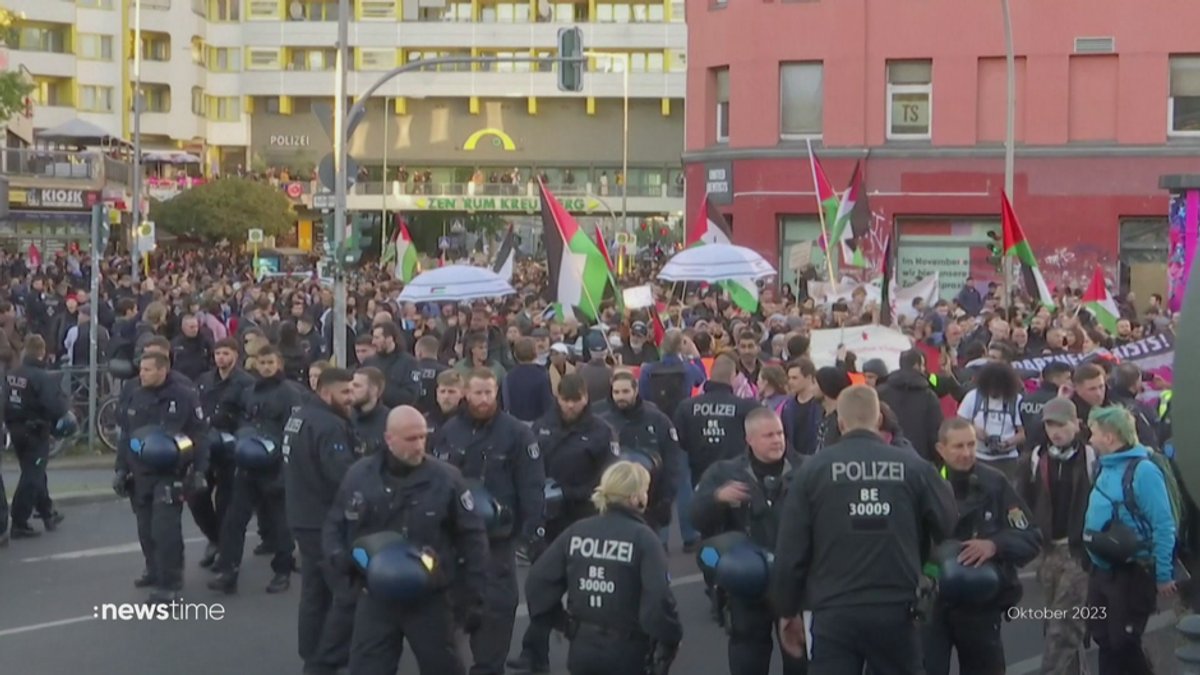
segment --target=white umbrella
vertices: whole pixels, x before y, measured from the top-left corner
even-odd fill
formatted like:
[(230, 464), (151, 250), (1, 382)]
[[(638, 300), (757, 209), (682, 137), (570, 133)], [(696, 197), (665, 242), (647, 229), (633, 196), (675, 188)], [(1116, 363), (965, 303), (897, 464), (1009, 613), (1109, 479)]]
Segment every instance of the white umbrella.
[(682, 250), (668, 260), (658, 275), (659, 279), (671, 282), (705, 281), (710, 282), (738, 279), (758, 279), (774, 275), (776, 271), (761, 255), (749, 248), (728, 244), (707, 244)]
[(400, 293), (399, 300), (407, 302), (454, 302), (485, 298), (509, 296), (516, 293), (508, 281), (490, 269), (465, 265), (451, 265), (423, 272), (412, 279)]

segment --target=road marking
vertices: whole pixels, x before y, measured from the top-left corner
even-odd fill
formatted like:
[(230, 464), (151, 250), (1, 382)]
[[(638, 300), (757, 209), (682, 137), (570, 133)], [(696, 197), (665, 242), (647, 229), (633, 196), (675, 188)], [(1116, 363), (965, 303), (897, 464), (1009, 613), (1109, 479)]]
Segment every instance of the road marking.
[[(1021, 661), (1011, 665), (1006, 669), (1006, 675), (1029, 675), (1040, 671), (1042, 662), (1042, 654)], [(1145, 630), (1146, 634), (1157, 631), (1172, 625), (1176, 619), (1175, 611), (1165, 611), (1150, 617)], [(1095, 650), (1094, 646), (1085, 652), (1089, 653)]]
[[(22, 562), (29, 563), (52, 561), (72, 560), (136, 553), (141, 553), (140, 543), (134, 542), (127, 544), (110, 546), (56, 554), (45, 556), (23, 559)], [(184, 544), (191, 544), (208, 541), (203, 537), (185, 539)]]
[(0, 638), (57, 627), (84, 622), (97, 620), (97, 617), (90, 615), (73, 618), (7, 629), (0, 630)]

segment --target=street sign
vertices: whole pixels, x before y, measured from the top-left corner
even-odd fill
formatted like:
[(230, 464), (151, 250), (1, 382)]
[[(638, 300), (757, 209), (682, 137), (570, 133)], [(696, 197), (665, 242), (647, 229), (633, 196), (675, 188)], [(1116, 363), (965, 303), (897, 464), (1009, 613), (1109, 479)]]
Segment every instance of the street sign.
[(443, 236), (439, 237), (438, 244), (438, 248), (443, 251), (448, 250), (451, 245), (448, 237)]
[(465, 232), (465, 225), (462, 219), (455, 219), (452, 223), (451, 227), (451, 231), (455, 233), (461, 233)]
[[(426, 197), (418, 195), (403, 195), (398, 199), (401, 209), (410, 206), (415, 209), (427, 210), (468, 212), (487, 211), (499, 211), (537, 213), (541, 208), (541, 201), (539, 197), (509, 197), (491, 196), (461, 197), (450, 196), (440, 197)], [(559, 197), (558, 202), (570, 213), (591, 213), (601, 207), (597, 200), (584, 197)]]
[(625, 231), (620, 231), (615, 234), (615, 239), (614, 241), (617, 246), (628, 246), (636, 242), (632, 233)]
[[(321, 184), (331, 192), (335, 190), (336, 185), (334, 179), (334, 158), (332, 153), (323, 156), (318, 165), (318, 178)], [(359, 165), (354, 159), (348, 156), (347, 159), (347, 164), (345, 168), (346, 182), (348, 188), (354, 185), (359, 171)]]
[(257, 244), (261, 244), (264, 238), (264, 234), (262, 229), (255, 228), (248, 231), (248, 237), (247, 239), (248, 243)]
[(320, 192), (322, 193), (317, 193), (312, 196), (312, 208), (317, 209), (335, 209), (335, 194), (328, 192)]
[(154, 221), (144, 221), (137, 229), (137, 250), (143, 253), (147, 253), (154, 250), (156, 246), (156, 229)]

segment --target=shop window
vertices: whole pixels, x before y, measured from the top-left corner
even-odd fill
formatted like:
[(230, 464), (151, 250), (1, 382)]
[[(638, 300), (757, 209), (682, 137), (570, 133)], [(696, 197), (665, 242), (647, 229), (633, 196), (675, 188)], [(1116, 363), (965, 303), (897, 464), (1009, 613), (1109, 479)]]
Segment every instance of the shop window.
[(805, 242), (812, 242), (812, 256), (810, 262), (820, 279), (824, 279), (828, 276), (824, 253), (817, 244), (821, 236), (821, 225), (818, 215), (784, 215), (779, 218), (779, 258), (777, 269), (781, 271), (780, 276), (781, 283), (790, 283), (794, 286), (797, 273), (789, 269), (789, 255), (792, 246)]

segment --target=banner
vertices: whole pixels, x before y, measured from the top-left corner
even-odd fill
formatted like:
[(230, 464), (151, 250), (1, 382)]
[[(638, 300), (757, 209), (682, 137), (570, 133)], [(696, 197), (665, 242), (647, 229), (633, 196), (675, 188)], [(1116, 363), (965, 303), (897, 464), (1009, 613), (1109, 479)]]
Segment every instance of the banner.
[[(928, 307), (939, 299), (940, 289), (940, 276), (936, 272), (911, 285), (901, 288), (893, 278), (891, 285), (891, 295), (892, 315), (914, 318), (918, 315), (912, 305), (913, 300), (919, 297), (924, 299)], [(828, 282), (808, 281), (808, 293), (819, 305), (826, 306), (838, 301), (849, 302), (857, 289), (862, 288), (866, 293), (866, 301), (871, 302), (879, 302), (881, 298), (881, 277), (869, 283), (863, 283), (845, 276), (835, 289)]]
[(890, 371), (899, 370), (899, 355), (913, 346), (911, 340), (898, 330), (878, 325), (868, 325), (843, 328), (824, 329), (811, 331), (810, 336), (811, 343), (810, 352), (813, 363), (818, 368), (836, 365), (838, 349), (842, 346), (856, 355), (859, 369), (869, 359), (881, 359), (888, 367)]
[[(1159, 373), (1169, 378), (1169, 369), (1173, 366), (1175, 337), (1172, 331), (1166, 330), (1111, 350), (1111, 353), (1122, 361), (1132, 363), (1146, 371), (1166, 369), (1166, 373)], [(1068, 363), (1073, 366), (1077, 365), (1087, 357), (1081, 354), (1058, 354), (1031, 358), (1013, 362), (1013, 367), (1018, 370), (1027, 370), (1040, 372), (1046, 364), (1055, 361)]]

